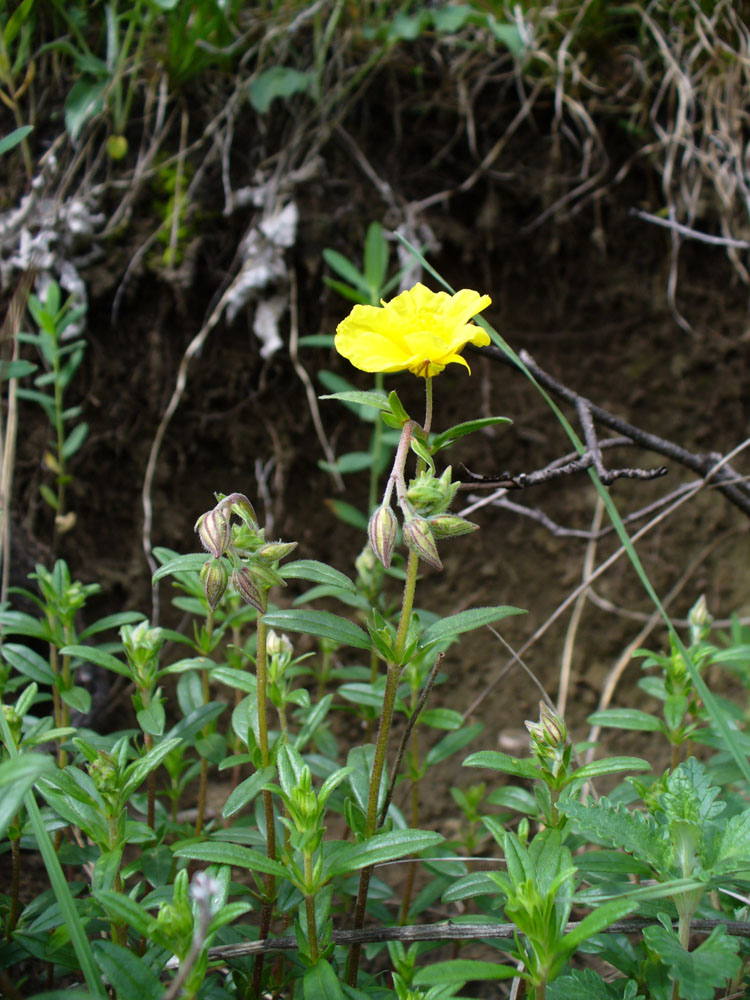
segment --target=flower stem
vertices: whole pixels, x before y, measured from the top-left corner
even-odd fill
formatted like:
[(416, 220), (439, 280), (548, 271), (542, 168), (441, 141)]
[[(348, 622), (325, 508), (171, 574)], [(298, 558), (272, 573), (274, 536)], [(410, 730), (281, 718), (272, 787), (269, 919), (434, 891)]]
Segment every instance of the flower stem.
[(425, 434), (429, 434), (431, 427), (433, 408), (433, 381), (432, 377), (425, 377), (425, 383), (426, 405), (424, 426), (423, 429)]
[[(413, 605), (418, 569), (418, 555), (410, 549), (408, 557), (406, 577), (403, 594), (401, 613), (394, 649), (394, 660), (387, 664), (386, 684), (369, 790), (365, 832), (367, 839), (375, 835), (378, 824), (378, 808), (379, 794), (386, 757), (387, 745), (402, 666), (400, 661), (404, 651)], [(372, 866), (361, 870), (354, 920), (354, 930), (363, 928)], [(356, 984), (361, 944), (354, 944), (350, 951), (346, 982), (353, 988)]]
[[(267, 628), (259, 613), (257, 621), (257, 642), (256, 663), (258, 726), (259, 744), (263, 768), (269, 767), (270, 755), (268, 741), (267, 706)], [(259, 936), (262, 940), (269, 935), (275, 890), (275, 876), (268, 874), (265, 881), (265, 898), (262, 905), (259, 923)], [(266, 853), (270, 860), (276, 860), (275, 823), (271, 791), (263, 790), (262, 795), (263, 799), (266, 831)], [(264, 956), (261, 952), (256, 958), (253, 970), (252, 992), (257, 998), (260, 994)]]

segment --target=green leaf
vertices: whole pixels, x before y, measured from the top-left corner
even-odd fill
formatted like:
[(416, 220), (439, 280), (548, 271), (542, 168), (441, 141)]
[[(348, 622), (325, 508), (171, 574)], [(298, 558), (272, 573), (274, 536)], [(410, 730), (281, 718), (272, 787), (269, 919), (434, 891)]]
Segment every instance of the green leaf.
[(62, 451), (63, 458), (67, 460), (73, 457), (83, 444), (88, 434), (89, 428), (86, 423), (81, 423), (74, 428), (65, 440)]
[(210, 558), (208, 553), (189, 553), (170, 560), (159, 567), (153, 575), (152, 582), (154, 583), (168, 575), (186, 572), (200, 572), (206, 561)]
[(30, 615), (14, 611), (0, 611), (0, 624), (5, 635), (22, 635), (49, 641), (51, 637), (48, 625)]
[(364, 275), (345, 257), (341, 253), (325, 247), (322, 252), (322, 256), (326, 264), (341, 277), (348, 281), (353, 288), (357, 289), (366, 295), (368, 291), (367, 282)]
[(98, 620), (79, 633), (78, 640), (83, 640), (108, 629), (113, 628), (118, 628), (122, 625), (127, 624), (132, 624), (144, 620), (144, 615), (139, 612), (119, 612), (104, 617)]
[(8, 663), (25, 676), (38, 683), (51, 685), (55, 683), (55, 675), (47, 660), (28, 647), (18, 644), (7, 643), (2, 646), (2, 656)]
[(130, 678), (131, 674), (130, 668), (111, 654), (101, 649), (84, 645), (72, 645), (63, 647), (59, 652), (63, 655), (80, 658), (85, 662), (91, 662), (106, 669)]
[(103, 976), (115, 990), (118, 1000), (161, 1000), (165, 991), (158, 978), (145, 962), (134, 952), (110, 941), (96, 940), (93, 944), (95, 957)]
[(430, 767), (448, 758), (466, 746), (483, 731), (484, 725), (479, 722), (450, 733), (433, 746), (427, 753), (425, 759), (425, 766)]
[(395, 830), (390, 832), (378, 835), (360, 844), (346, 844), (331, 857), (328, 865), (324, 862), (324, 872), (326, 878), (349, 873), (371, 865), (387, 862), (415, 853), (443, 842), (443, 836), (436, 832), (417, 830)]
[(463, 723), (463, 717), (460, 712), (451, 709), (438, 707), (438, 708), (423, 710), (419, 717), (420, 724), (426, 725), (445, 730), (456, 730), (460, 728)]
[(514, 24), (497, 22), (492, 14), (487, 14), (487, 21), (488, 26), (497, 40), (503, 43), (514, 56), (519, 57), (523, 54), (525, 48), (525, 44), (517, 26)]
[(328, 472), (338, 472), (342, 475), (346, 475), (358, 472), (371, 467), (373, 460), (370, 452), (357, 451), (359, 452), (351, 452), (341, 455), (334, 464), (326, 461), (319, 461), (318, 464), (321, 469)]
[(261, 790), (264, 785), (272, 781), (276, 772), (275, 767), (269, 766), (258, 771), (253, 775), (240, 783), (229, 795), (222, 811), (222, 817), (228, 818), (236, 813), (254, 799)]
[(133, 929), (136, 933), (145, 937), (150, 937), (155, 921), (140, 904), (123, 893), (105, 889), (93, 891), (94, 896), (101, 905), (109, 917), (122, 924)]
[(317, 963), (306, 971), (303, 978), (302, 987), (304, 1000), (344, 1000), (344, 994), (340, 980), (326, 959), (320, 959)]
[(367, 650), (371, 649), (371, 642), (368, 635), (359, 627), (346, 619), (328, 612), (313, 610), (303, 610), (291, 609), (265, 614), (262, 619), (265, 624), (273, 628), (319, 636), (356, 648)]
[(60, 693), (61, 698), (64, 703), (76, 711), (85, 715), (91, 711), (91, 705), (92, 701), (90, 692), (79, 686), (74, 686), (66, 690), (62, 690)]
[(305, 713), (304, 722), (293, 742), (294, 747), (301, 751), (312, 737), (325, 718), (329, 710), (334, 697), (333, 694), (327, 694), (316, 703), (309, 711)]
[(0, 838), (3, 838), (8, 827), (21, 807), (25, 796), (41, 776), (54, 774), (57, 769), (53, 759), (50, 755), (27, 752), (3, 762), (0, 766), (0, 818)]
[(368, 521), (367, 516), (351, 504), (344, 501), (333, 499), (327, 499), (325, 502), (327, 507), (331, 510), (338, 519), (347, 524), (362, 531), (367, 531)]
[(297, 560), (281, 567), (279, 572), (283, 579), (301, 579), (344, 589), (353, 593), (357, 593), (357, 587), (348, 576), (322, 562), (314, 560)]
[(77, 81), (71, 89), (65, 101), (64, 113), (65, 127), (73, 142), (77, 139), (85, 123), (93, 117), (101, 113), (104, 107), (104, 98), (107, 87), (107, 80), (91, 80), (83, 78)]
[(139, 725), (144, 732), (152, 736), (161, 736), (164, 731), (165, 723), (165, 711), (160, 699), (156, 698), (144, 708), (137, 712), (137, 720)]
[[(605, 982), (599, 974), (592, 969), (575, 969), (548, 984), (546, 988), (546, 1000), (595, 1000), (622, 1000), (623, 992), (613, 984)], [(617, 979), (618, 986), (622, 986), (622, 979)], [(627, 983), (635, 983), (632, 979)], [(638, 1000), (645, 1000), (642, 996)]]
[(663, 723), (655, 716), (637, 709), (619, 709), (615, 708), (598, 711), (591, 714), (587, 720), (590, 724), (594, 725), (640, 731), (650, 731), (657, 732), (663, 730)]
[[(10, 361), (0, 360), (0, 382), (9, 380), (12, 378), (21, 378), (32, 373), (37, 369), (37, 365), (31, 362), (23, 360), (18, 360)], [(0, 155), (3, 151), (2, 147), (4, 140), (0, 140)]]
[(516, 977), (519, 973), (516, 967), (493, 962), (464, 959), (457, 959), (452, 961), (440, 962), (422, 969), (417, 970), (413, 980), (414, 986), (423, 986), (446, 985), (450, 983), (464, 983), (476, 980), (498, 980)]
[(377, 391), (368, 391), (350, 390), (320, 396), (320, 400), (337, 400), (350, 403), (374, 408), (389, 413), (391, 409), (388, 397), (383, 392)]
[(159, 766), (163, 759), (178, 745), (182, 742), (179, 738), (172, 738), (161, 742), (150, 750), (143, 756), (128, 766), (125, 771), (126, 778), (121, 789), (121, 801), (126, 802), (148, 775)]
[(480, 896), (487, 896), (498, 897), (498, 884), (490, 877), (493, 873), (486, 871), (474, 871), (454, 881), (444, 893), (442, 897), (443, 902), (450, 903)]
[(643, 937), (648, 949), (668, 965), (670, 979), (677, 982), (680, 996), (686, 1000), (713, 1000), (715, 990), (724, 988), (729, 980), (737, 974), (743, 963), (737, 953), (740, 939), (729, 937), (724, 926), (715, 927), (708, 938), (690, 953), (682, 947), (677, 935), (661, 926), (648, 926), (643, 929)]
[(447, 447), (458, 439), (485, 427), (513, 423), (509, 418), (501, 417), (487, 417), (460, 423), (435, 436), (430, 443), (430, 450), (433, 455), (442, 449)]
[(176, 848), (174, 852), (175, 856), (216, 864), (224, 864), (266, 874), (270, 874), (282, 878), (286, 878), (287, 874), (285, 867), (278, 862), (272, 861), (259, 852), (240, 845), (215, 841), (188, 844)]
[(457, 635), (491, 624), (510, 616), (527, 613), (524, 610), (510, 606), (494, 606), (469, 609), (460, 613), (440, 619), (425, 630), (420, 643), (421, 648), (433, 643), (451, 639)]
[(519, 777), (535, 780), (540, 778), (541, 771), (538, 765), (534, 764), (531, 758), (519, 759), (498, 751), (480, 751), (471, 755), (463, 761), (463, 766), (472, 767), (484, 767), (510, 774)]
[(651, 765), (644, 759), (633, 757), (613, 757), (599, 760), (583, 766), (574, 772), (572, 778), (576, 780), (583, 779), (588, 779), (606, 774), (615, 773), (626, 770), (644, 771), (651, 770)]
[(255, 110), (262, 114), (267, 113), (274, 99), (278, 97), (287, 98), (299, 93), (310, 92), (315, 81), (315, 74), (311, 72), (306, 73), (290, 67), (274, 66), (262, 72), (249, 83), (248, 92), (249, 99)]
[(557, 808), (574, 821), (574, 828), (590, 840), (622, 848), (648, 864), (658, 873), (667, 874), (670, 865), (671, 850), (668, 840), (668, 831), (664, 826), (658, 827), (651, 815), (635, 811), (631, 812), (621, 805), (615, 806), (606, 798), (602, 797), (596, 802), (560, 801)]
[(453, 5), (440, 9), (436, 9), (431, 12), (433, 23), (437, 32), (441, 34), (453, 34), (459, 31), (472, 17), (474, 10), (471, 6), (464, 4), (460, 4), (453, 6)]

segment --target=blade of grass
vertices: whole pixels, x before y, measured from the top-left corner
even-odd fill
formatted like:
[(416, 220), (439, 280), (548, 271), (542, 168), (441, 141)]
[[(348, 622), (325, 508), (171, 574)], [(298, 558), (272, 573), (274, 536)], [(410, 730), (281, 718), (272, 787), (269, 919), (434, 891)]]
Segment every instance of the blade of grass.
[[(662, 618), (685, 664), (697, 691), (702, 699), (713, 722), (722, 735), (730, 752), (736, 761), (746, 780), (750, 785), (750, 767), (720, 707), (697, 670), (658, 596), (637, 554), (609, 492), (599, 479), (594, 468), (590, 467), (587, 471), (608, 513), (617, 534), (643, 586)], [(579, 455), (584, 454), (585, 448), (572, 426), (554, 401), (534, 377), (522, 360), (498, 332), (479, 316), (474, 321), (487, 332), (492, 340), (523, 373), (537, 390), (556, 416)], [(454, 290), (416, 248), (397, 232), (397, 238), (431, 275), (447, 290), (453, 294)]]

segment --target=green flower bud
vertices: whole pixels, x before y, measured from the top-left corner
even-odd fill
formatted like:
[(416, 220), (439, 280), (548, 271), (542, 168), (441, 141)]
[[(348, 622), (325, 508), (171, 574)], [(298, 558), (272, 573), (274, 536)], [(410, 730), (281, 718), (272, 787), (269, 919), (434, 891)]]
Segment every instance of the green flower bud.
[(203, 566), (200, 573), (200, 580), (203, 587), (205, 596), (211, 610), (215, 611), (221, 600), (226, 590), (229, 577), (227, 568), (223, 560), (210, 559)]
[(403, 536), (408, 548), (416, 553), (422, 559), (437, 569), (442, 569), (442, 565), (434, 538), (427, 520), (420, 516), (413, 516), (405, 521), (403, 528)]
[(567, 742), (567, 731), (563, 719), (543, 702), (540, 702), (540, 717), (538, 722), (525, 721), (525, 725), (530, 735), (531, 748), (533, 753), (541, 760), (551, 760), (558, 759), (565, 749)]
[(22, 727), (22, 718), (13, 706), (5, 704), (1, 706), (10, 729), (14, 744), (18, 746), (21, 739)]
[(256, 608), (261, 613), (265, 613), (266, 607), (266, 603), (263, 594), (257, 586), (250, 571), (246, 567), (242, 567), (233, 571), (231, 581), (234, 588), (242, 600)]
[(110, 754), (100, 750), (96, 759), (88, 765), (88, 771), (96, 789), (108, 804), (113, 807), (117, 804), (119, 797), (119, 782), (116, 764), (114, 759)]
[(221, 501), (221, 505), (227, 507), (230, 511), (240, 517), (250, 528), (257, 529), (259, 524), (253, 505), (245, 495), (240, 493), (232, 493), (226, 497)]
[(368, 538), (373, 552), (387, 570), (390, 565), (398, 531), (398, 520), (390, 505), (381, 505), (372, 514), (368, 523)]
[(705, 594), (702, 594), (690, 610), (688, 616), (688, 620), (690, 628), (691, 642), (696, 643), (706, 638), (710, 631), (713, 620), (713, 616), (709, 613)]
[(418, 477), (411, 482), (406, 494), (408, 500), (420, 513), (426, 516), (443, 513), (448, 509), (461, 483), (451, 483), (451, 469), (449, 465), (439, 478), (426, 471), (421, 473)]
[(182, 951), (191, 941), (193, 930), (193, 917), (191, 912), (187, 907), (176, 905), (172, 903), (163, 903), (160, 907), (157, 916), (157, 923), (161, 931), (169, 938), (170, 942), (177, 946), (176, 951)]
[(269, 656), (273, 656), (284, 655), (291, 656), (293, 652), (293, 645), (289, 638), (284, 634), (278, 634), (273, 629), (269, 629), (267, 633), (266, 642), (266, 649)]
[(259, 558), (271, 562), (277, 562), (281, 560), (291, 553), (297, 546), (298, 542), (286, 542), (278, 541), (266, 543), (254, 552), (254, 555)]
[(215, 559), (221, 558), (227, 551), (231, 540), (231, 534), (230, 517), (225, 507), (221, 503), (214, 508), (201, 516), (196, 523), (194, 530), (198, 532), (201, 543), (206, 550), (212, 554)]
[(457, 515), (445, 513), (433, 516), (428, 519), (430, 527), (436, 539), (465, 535), (473, 532), (479, 528), (477, 524), (469, 521)]

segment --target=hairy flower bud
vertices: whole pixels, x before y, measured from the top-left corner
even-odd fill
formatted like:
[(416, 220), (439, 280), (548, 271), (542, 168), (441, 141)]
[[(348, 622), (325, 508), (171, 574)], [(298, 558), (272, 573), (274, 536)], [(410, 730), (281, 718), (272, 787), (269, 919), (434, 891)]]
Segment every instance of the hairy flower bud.
[(258, 520), (253, 505), (245, 495), (240, 493), (232, 493), (224, 498), (221, 502), (221, 505), (225, 506), (230, 513), (235, 513), (251, 528), (258, 528)]
[(284, 634), (276, 633), (273, 629), (269, 629), (266, 638), (266, 649), (269, 656), (273, 656), (282, 654), (291, 656), (293, 652), (293, 645), (289, 638)]
[(540, 702), (540, 716), (538, 722), (525, 721), (525, 725), (530, 735), (531, 747), (533, 754), (542, 760), (550, 760), (559, 757), (565, 749), (567, 742), (567, 730), (563, 719), (543, 702)]
[(254, 555), (259, 558), (271, 562), (277, 562), (289, 555), (298, 545), (297, 541), (291, 542), (286, 542), (279, 541), (275, 542), (268, 542), (255, 551)]
[(200, 572), (200, 579), (206, 599), (212, 612), (216, 610), (227, 588), (229, 576), (225, 563), (219, 559), (210, 559), (203, 566)]
[(231, 579), (232, 585), (242, 600), (256, 608), (260, 613), (264, 613), (266, 609), (265, 604), (264, 597), (254, 580), (252, 575), (246, 567), (242, 567), (233, 571)]
[(368, 536), (371, 548), (385, 568), (389, 568), (398, 531), (398, 523), (396, 515), (389, 505), (381, 505), (372, 514), (368, 523)]
[(231, 539), (231, 530), (229, 512), (221, 503), (210, 511), (202, 515), (197, 521), (194, 529), (198, 532), (201, 543), (206, 550), (212, 554), (215, 559), (219, 559), (227, 552)]
[(706, 638), (710, 632), (713, 619), (712, 615), (709, 613), (705, 594), (702, 594), (690, 610), (688, 616), (688, 620), (690, 628), (691, 642), (696, 643)]
[(427, 520), (420, 516), (413, 516), (405, 521), (403, 528), (403, 536), (408, 548), (415, 552), (419, 557), (437, 569), (442, 569), (442, 565), (434, 538)]
[(433, 516), (428, 519), (429, 524), (434, 536), (436, 539), (461, 536), (471, 533), (478, 529), (480, 526), (457, 515), (445, 513)]

